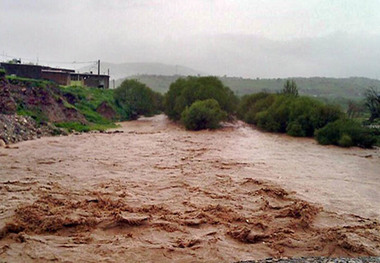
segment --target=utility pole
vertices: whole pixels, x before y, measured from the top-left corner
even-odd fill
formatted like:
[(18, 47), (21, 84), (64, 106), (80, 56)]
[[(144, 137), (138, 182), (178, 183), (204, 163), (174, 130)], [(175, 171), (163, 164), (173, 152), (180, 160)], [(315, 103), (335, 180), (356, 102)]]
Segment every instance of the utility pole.
[(98, 75), (100, 75), (100, 60), (98, 60)]
[(108, 76), (110, 76), (110, 69), (108, 67)]

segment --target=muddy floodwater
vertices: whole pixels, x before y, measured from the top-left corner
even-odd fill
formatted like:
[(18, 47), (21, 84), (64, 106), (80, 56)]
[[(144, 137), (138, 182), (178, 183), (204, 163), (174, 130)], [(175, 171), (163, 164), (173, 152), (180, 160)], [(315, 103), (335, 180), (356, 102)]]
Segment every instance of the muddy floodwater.
[(356, 148), (347, 149), (330, 146), (321, 146), (311, 139), (294, 138), (283, 135), (264, 133), (240, 122), (229, 124), (219, 131), (187, 132), (161, 115), (120, 124), (119, 132), (97, 133), (44, 138), (13, 145), (9, 148), (0, 148), (0, 261), (15, 262), (193, 262), (225, 262), (272, 257), (328, 256), (380, 256), (380, 149), (368, 150)]

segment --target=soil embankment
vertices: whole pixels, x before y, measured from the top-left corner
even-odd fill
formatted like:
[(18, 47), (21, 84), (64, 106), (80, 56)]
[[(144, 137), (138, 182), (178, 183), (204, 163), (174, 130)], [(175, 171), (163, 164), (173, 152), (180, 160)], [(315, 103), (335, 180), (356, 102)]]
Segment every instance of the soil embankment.
[(4, 76), (0, 76), (0, 147), (5, 145), (27, 140), (35, 139), (44, 136), (62, 134), (67, 132), (54, 126), (52, 123), (74, 121), (82, 123), (86, 123), (85, 117), (73, 107), (69, 107), (67, 102), (63, 95), (55, 85), (43, 81), (33, 80), (11, 79), (11, 82)]
[(52, 122), (57, 122), (76, 121), (84, 123), (86, 122), (85, 117), (73, 107), (67, 107), (67, 102), (65, 98), (61, 93), (57, 86), (51, 83), (44, 83), (43, 81), (33, 80), (20, 80), (14, 79), (10, 81), (4, 77), (0, 77), (0, 113), (7, 114), (15, 114), (18, 112), (29, 113), (41, 121)]
[(312, 139), (299, 139), (259, 132), (241, 123), (216, 131), (188, 132), (168, 122), (163, 115), (122, 124), (121, 133), (71, 135), (66, 137), (46, 138), (21, 143), (6, 149), (0, 147), (0, 195), (2, 200), (0, 208), (0, 259), (7, 261), (120, 261), (188, 262), (192, 261), (227, 262), (274, 257), (329, 256), (380, 256), (379, 193), (378, 172), (380, 168), (380, 150), (346, 149), (319, 146)]

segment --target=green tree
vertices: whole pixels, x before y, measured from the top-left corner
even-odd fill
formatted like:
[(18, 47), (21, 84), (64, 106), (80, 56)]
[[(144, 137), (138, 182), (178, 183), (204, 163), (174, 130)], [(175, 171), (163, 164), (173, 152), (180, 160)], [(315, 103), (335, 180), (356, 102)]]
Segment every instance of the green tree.
[(380, 93), (379, 93), (372, 87), (368, 89), (365, 94), (366, 96), (366, 102), (365, 104), (370, 113), (370, 115), (369, 122), (373, 122), (375, 119), (380, 118)]
[(182, 77), (170, 85), (169, 91), (165, 95), (164, 104), (166, 113), (171, 120), (179, 120), (183, 111), (188, 107), (190, 107), (195, 101), (200, 100), (215, 99), (218, 103), (221, 109), (229, 114), (234, 113), (238, 100), (231, 90), (227, 87), (216, 77), (188, 77), (184, 79)]
[(167, 93), (165, 94), (164, 99), (164, 111), (165, 113), (170, 119), (175, 120), (179, 120), (181, 117), (181, 113), (183, 113), (177, 110), (176, 104), (180, 104), (178, 100), (181, 100), (181, 94), (188, 82), (186, 79), (181, 78), (171, 84), (169, 89)]
[[(341, 108), (331, 105), (326, 105), (319, 101), (309, 97), (301, 96), (293, 99), (290, 104), (289, 125), (288, 123), (287, 132), (288, 134), (294, 136), (305, 136), (309, 137), (313, 136), (315, 130), (321, 128), (327, 124), (327, 123), (332, 122), (344, 116), (344, 113), (339, 109)], [(298, 128), (301, 128), (302, 132), (297, 132), (301, 130)]]
[(220, 122), (227, 118), (227, 113), (221, 109), (218, 102), (214, 99), (209, 99), (205, 100), (199, 101), (194, 102), (191, 106), (186, 108), (182, 113), (181, 120), (182, 122), (188, 130), (214, 129), (218, 128), (220, 126)]
[(298, 96), (298, 89), (295, 81), (293, 80), (286, 80), (284, 87), (282, 91), (283, 94)]
[(257, 102), (269, 96), (270, 94), (266, 92), (259, 92), (261, 93), (257, 93), (243, 96), (241, 99), (237, 109), (237, 115), (239, 119), (246, 121), (246, 115)]
[(129, 119), (137, 119), (141, 115), (150, 116), (158, 112), (160, 107), (160, 103), (162, 103), (162, 95), (154, 92), (148, 87), (144, 84), (136, 80), (126, 79), (114, 92), (114, 98), (117, 105), (123, 108), (126, 116), (129, 116)]
[(259, 113), (256, 115), (257, 121), (257, 125), (261, 128), (268, 131), (273, 132), (278, 132), (282, 133), (286, 132), (286, 129), (289, 122), (290, 106), (295, 97), (282, 95), (277, 95), (274, 101), (268, 109)]
[(364, 101), (363, 104), (360, 100), (360, 102), (356, 102), (351, 100), (348, 100), (347, 106), (347, 110), (346, 113), (348, 117), (352, 119), (357, 118), (363, 114), (366, 110), (365, 109)]
[[(254, 124), (257, 125), (258, 117), (258, 113), (268, 110), (271, 105), (273, 104), (276, 99), (277, 95), (275, 94), (268, 94), (268, 96), (262, 98), (257, 100), (253, 103), (249, 105), (248, 106), (242, 120), (250, 124)], [(254, 95), (252, 96), (251, 94), (252, 98), (250, 99), (254, 99)], [(244, 105), (244, 101), (242, 104)], [(241, 107), (238, 108), (242, 109)]]

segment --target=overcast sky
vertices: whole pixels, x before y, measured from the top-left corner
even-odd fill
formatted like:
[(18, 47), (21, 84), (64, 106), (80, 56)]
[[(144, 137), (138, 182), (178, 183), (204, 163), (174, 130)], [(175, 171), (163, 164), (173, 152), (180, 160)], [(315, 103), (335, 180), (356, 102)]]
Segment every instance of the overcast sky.
[(4, 0), (0, 0), (0, 59), (9, 59), (3, 55), (25, 58), (41, 64), (69, 61), (93, 61), (99, 58), (103, 61), (118, 63), (131, 62), (158, 62), (170, 64), (179, 64), (212, 74), (252, 77), (330, 76), (334, 77), (361, 76), (380, 78), (380, 0), (374, 0), (171, 0)]

